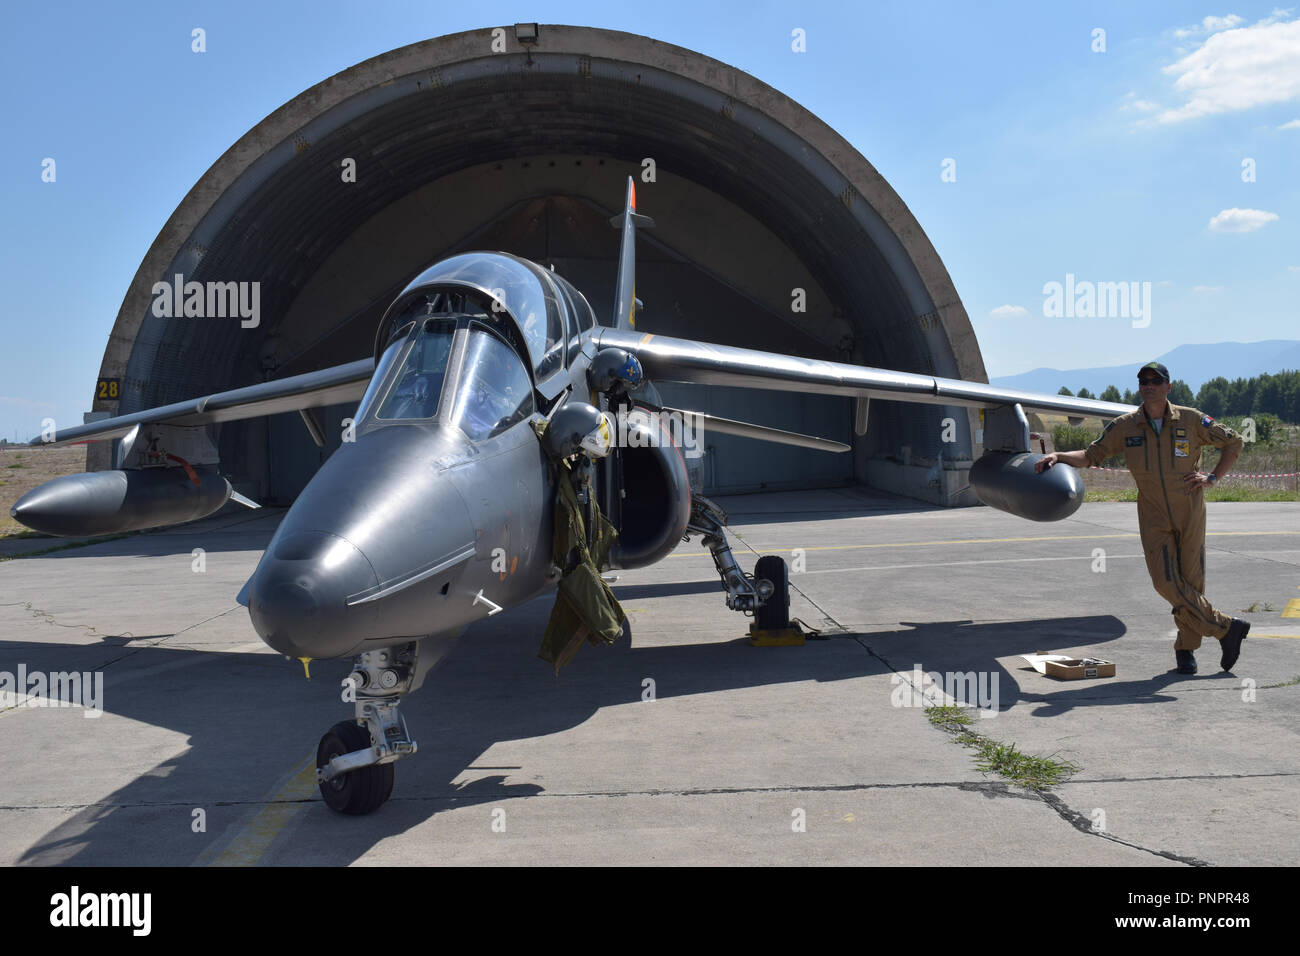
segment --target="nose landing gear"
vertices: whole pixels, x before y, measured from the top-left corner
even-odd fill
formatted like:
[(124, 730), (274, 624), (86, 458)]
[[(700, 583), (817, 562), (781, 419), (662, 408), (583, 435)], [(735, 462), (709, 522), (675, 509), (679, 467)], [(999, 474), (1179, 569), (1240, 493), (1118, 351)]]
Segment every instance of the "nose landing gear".
[(417, 675), (418, 642), (368, 651), (357, 656), (349, 679), (356, 720), (337, 723), (325, 734), (318, 745), (316, 762), (318, 786), (325, 802), (331, 809), (348, 815), (363, 815), (374, 811), (390, 797), (393, 786), (395, 761), (416, 752), (417, 748), (399, 711), (400, 698), (412, 689)]

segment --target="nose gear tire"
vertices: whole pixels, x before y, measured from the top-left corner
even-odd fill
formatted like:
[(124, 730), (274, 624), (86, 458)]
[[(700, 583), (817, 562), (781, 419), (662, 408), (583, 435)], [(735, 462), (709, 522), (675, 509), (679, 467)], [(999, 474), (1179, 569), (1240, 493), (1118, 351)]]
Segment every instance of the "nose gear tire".
[[(368, 766), (342, 774), (331, 780), (320, 782), (319, 788), (325, 803), (333, 810), (350, 815), (363, 815), (373, 812), (391, 796), (394, 780), (394, 767), (392, 763)], [(323, 736), (318, 746), (316, 761), (317, 769), (326, 766), (332, 758), (371, 747), (370, 733), (353, 721), (344, 721), (336, 724)]]

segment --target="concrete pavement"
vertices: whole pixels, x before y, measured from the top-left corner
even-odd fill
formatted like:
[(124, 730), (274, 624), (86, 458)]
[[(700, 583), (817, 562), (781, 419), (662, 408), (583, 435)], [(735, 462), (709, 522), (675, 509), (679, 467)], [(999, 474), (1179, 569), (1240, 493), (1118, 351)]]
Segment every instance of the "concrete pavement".
[[(1208, 594), (1219, 608), (1254, 623), (1232, 675), (1219, 674), (1217, 643), (1199, 653), (1200, 675), (1172, 675), (1173, 618), (1146, 578), (1132, 504), (1086, 504), (1072, 520), (1041, 526), (985, 508), (947, 510), (857, 489), (722, 498), (743, 567), (762, 553), (780, 553), (793, 563), (791, 612), (827, 635), (800, 648), (753, 648), (742, 638), (749, 620), (727, 610), (708, 554), (691, 543), (652, 568), (622, 573), (614, 589), (630, 614), (632, 641), (582, 650), (557, 679), (535, 655), (551, 604), (546, 598), (484, 620), (464, 635), (404, 707), (421, 752), (398, 764), (393, 799), (370, 818), (342, 818), (322, 805), (309, 762), (321, 733), (351, 711), (338, 700), (347, 661), (313, 663), (311, 680), (260, 642), (234, 598), (274, 529), (278, 514), (232, 515), (152, 534), (0, 563), (0, 670), (101, 672), (104, 715), (89, 719), (79, 710), (17, 707), (0, 714), (0, 857), (5, 864), (771, 863), (1189, 865), (1298, 863), (1300, 786), (1300, 623), (1279, 613), (1300, 590), (1300, 505), (1209, 504)], [(1039, 795), (977, 770), (970, 751), (930, 724), (910, 687), (920, 671), (975, 675), (997, 698), (977, 732), (1080, 767), (1070, 781)], [(1018, 656), (1041, 649), (1115, 660), (1116, 678), (1060, 683), (1030, 670)]]

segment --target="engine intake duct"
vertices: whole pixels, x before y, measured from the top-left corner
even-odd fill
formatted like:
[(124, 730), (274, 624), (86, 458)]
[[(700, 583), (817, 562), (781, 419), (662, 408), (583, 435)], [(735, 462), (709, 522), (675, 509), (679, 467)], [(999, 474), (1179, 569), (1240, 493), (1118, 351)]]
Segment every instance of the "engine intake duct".
[(617, 502), (619, 536), (611, 552), (611, 566), (626, 569), (638, 568), (658, 562), (682, 541), (691, 515), (691, 493), (688, 475), (681, 452), (673, 440), (671, 429), (662, 425), (658, 416), (638, 407), (620, 418), (615, 456), (620, 471), (623, 495)]

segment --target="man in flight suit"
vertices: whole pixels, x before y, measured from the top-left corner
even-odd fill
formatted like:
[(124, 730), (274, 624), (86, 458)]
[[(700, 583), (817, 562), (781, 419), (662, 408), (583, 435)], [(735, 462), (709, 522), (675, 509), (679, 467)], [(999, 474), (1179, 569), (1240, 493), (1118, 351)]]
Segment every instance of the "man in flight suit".
[[(1228, 671), (1236, 662), (1250, 623), (1223, 615), (1204, 596), (1206, 512), (1202, 490), (1228, 474), (1243, 448), (1242, 438), (1196, 409), (1173, 405), (1167, 399), (1172, 386), (1166, 366), (1152, 361), (1138, 371), (1142, 406), (1108, 423), (1101, 436), (1085, 450), (1047, 454), (1036, 466), (1039, 472), (1059, 461), (1074, 467), (1096, 466), (1121, 452), (1137, 485), (1139, 528), (1149, 574), (1158, 593), (1171, 603), (1177, 627), (1176, 671), (1188, 675), (1196, 672), (1195, 652), (1204, 634), (1218, 638), (1222, 648), (1221, 668)], [(1211, 474), (1200, 471), (1200, 449), (1206, 444), (1222, 449), (1220, 460)]]

